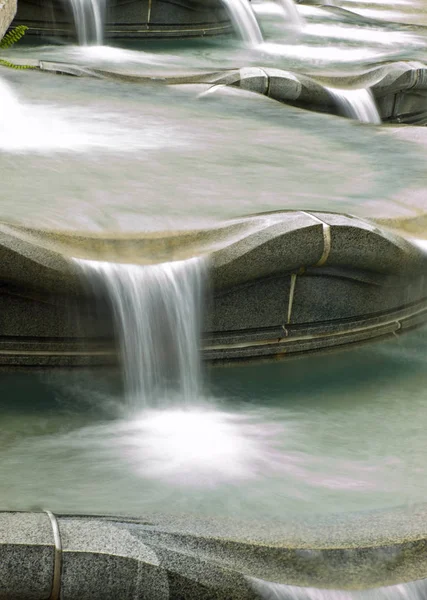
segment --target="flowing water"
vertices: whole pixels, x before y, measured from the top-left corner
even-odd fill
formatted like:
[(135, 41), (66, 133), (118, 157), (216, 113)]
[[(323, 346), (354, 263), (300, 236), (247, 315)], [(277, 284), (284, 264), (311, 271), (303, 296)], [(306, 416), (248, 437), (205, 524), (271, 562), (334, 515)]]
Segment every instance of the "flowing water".
[(146, 266), (95, 261), (75, 260), (89, 282), (101, 296), (105, 296), (110, 300), (122, 351), (127, 393), (130, 402), (135, 408), (152, 407), (166, 401), (172, 389), (176, 389), (181, 398), (181, 405), (199, 397), (201, 387), (199, 344), (205, 263), (202, 259), (194, 258), (187, 260)]
[(230, 15), (231, 20), (236, 30), (244, 42), (253, 47), (259, 45), (263, 42), (263, 36), (249, 0), (223, 0), (224, 3)]
[(299, 12), (293, 0), (278, 0), (278, 4), (282, 7), (286, 17), (289, 21), (292, 26), (301, 29), (305, 23), (304, 19)]
[(348, 90), (332, 88), (328, 87), (328, 91), (335, 101), (339, 110), (342, 115), (359, 121), (365, 123), (380, 124), (381, 120), (371, 91), (367, 89), (362, 89)]
[(71, 6), (79, 44), (84, 46), (91, 45), (102, 45), (104, 36), (105, 6), (105, 0), (68, 0), (71, 4)]
[[(155, 512), (237, 518), (248, 522), (285, 523), (294, 518), (406, 506), (409, 519), (414, 503), (424, 502), (427, 492), (425, 433), (427, 425), (426, 335), (414, 332), (398, 340), (352, 352), (286, 363), (211, 370), (202, 386), (197, 351), (200, 297), (205, 279), (204, 261), (194, 260), (146, 266), (80, 261), (79, 265), (99, 293), (110, 302), (122, 348), (125, 386), (117, 373), (60, 373), (5, 375), (1, 376), (2, 418), (0, 448), (0, 507), (11, 510), (45, 507), (58, 512), (119, 513), (140, 516)], [(116, 80), (73, 77), (27, 71), (0, 70), (0, 118), (1, 220), (25, 225), (106, 233), (152, 232), (216, 226), (225, 220), (251, 213), (288, 208), (342, 211), (368, 217), (384, 211), (400, 215), (417, 214), (425, 199), (426, 129), (420, 127), (360, 126), (356, 120), (379, 123), (368, 90), (331, 90), (340, 108), (355, 120), (309, 112), (236, 89), (202, 96), (203, 86), (163, 86), (151, 78), (251, 66), (277, 68), (320, 77), (354, 75), (395, 60), (427, 60), (426, 6), (418, 0), (394, 6), (381, 2), (334, 1), (352, 12), (311, 5), (293, 7), (304, 21), (300, 29), (284, 27), (283, 9), (273, 2), (244, 2), (227, 0), (241, 39), (133, 43), (125, 48), (106, 46), (17, 46), (1, 53), (4, 58), (68, 63), (114, 72)], [(425, 597), (422, 584), (359, 592), (301, 589), (258, 581), (261, 597), (295, 600), (420, 600)], [(102, 3), (73, 3), (80, 44), (101, 44)], [(394, 11), (396, 23), (361, 18), (374, 10), (387, 18)], [(120, 74), (145, 76), (144, 84), (120, 80)]]

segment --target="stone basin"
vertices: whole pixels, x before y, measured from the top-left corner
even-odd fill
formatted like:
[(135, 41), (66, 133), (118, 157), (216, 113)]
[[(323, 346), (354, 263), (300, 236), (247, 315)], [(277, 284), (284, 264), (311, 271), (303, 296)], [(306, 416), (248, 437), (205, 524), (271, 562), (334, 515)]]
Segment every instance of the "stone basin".
[[(241, 523), (237, 520), (203, 519), (185, 516), (175, 517), (151, 515), (145, 519), (131, 519), (124, 517), (55, 515), (48, 511), (30, 513), (0, 512), (2, 597), (18, 599), (73, 599), (100, 598), (143, 599), (191, 598), (195, 600), (217, 598), (226, 600), (259, 598), (257, 580), (330, 589), (366, 589), (426, 579), (426, 506), (417, 506), (408, 511), (403, 509), (360, 513), (344, 517), (336, 516), (280, 525), (260, 523)], [(13, 559), (14, 569), (9, 568)]]
[[(108, 3), (105, 27), (105, 39), (110, 40), (125, 39), (191, 37), (219, 35), (232, 32), (232, 27), (226, 12), (220, 2), (200, 2), (196, 0), (186, 0), (178, 2), (169, 2), (162, 0), (116, 0)], [(25, 25), (29, 28), (26, 35), (52, 39), (74, 39), (76, 34), (70, 5), (57, 0), (20, 0), (18, 12), (13, 25)]]
[[(398, 335), (424, 323), (427, 318), (427, 255), (419, 246), (373, 222), (342, 214), (298, 211), (285, 211), (257, 215), (228, 222), (217, 228), (164, 234), (100, 236), (36, 230), (4, 224), (0, 225), (1, 265), (1, 313), (0, 364), (4, 367), (31, 366), (35, 367), (105, 365), (116, 361), (112, 314), (108, 306), (99, 307), (92, 292), (83, 284), (73, 258), (144, 264), (170, 261), (206, 254), (210, 265), (210, 291), (207, 295), (202, 354), (204, 359), (215, 363), (280, 358), (336, 348), (352, 347), (355, 343)], [(396, 228), (399, 223), (391, 218), (389, 223)]]

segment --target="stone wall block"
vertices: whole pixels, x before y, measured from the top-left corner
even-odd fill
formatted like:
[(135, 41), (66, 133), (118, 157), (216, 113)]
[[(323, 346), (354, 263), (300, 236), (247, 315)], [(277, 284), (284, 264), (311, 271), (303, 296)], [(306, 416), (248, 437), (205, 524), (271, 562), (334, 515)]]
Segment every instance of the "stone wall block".
[(7, 30), (15, 16), (17, 9), (17, 0), (0, 0), (0, 39), (2, 39)]
[(0, 513), (0, 599), (9, 600), (45, 600), (50, 597), (53, 581), (54, 559), (54, 543), (51, 523), (46, 513), (11, 513)]

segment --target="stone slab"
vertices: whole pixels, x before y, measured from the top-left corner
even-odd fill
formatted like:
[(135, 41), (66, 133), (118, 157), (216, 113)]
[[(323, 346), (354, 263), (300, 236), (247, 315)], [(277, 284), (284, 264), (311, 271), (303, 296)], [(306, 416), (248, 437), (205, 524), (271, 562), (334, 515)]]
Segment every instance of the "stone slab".
[(2, 39), (7, 30), (15, 16), (17, 8), (17, 0), (0, 0), (0, 40)]
[(0, 598), (10, 600), (46, 600), (50, 596), (53, 580), (54, 558), (54, 543), (52, 529), (48, 516), (43, 513), (12, 513), (0, 512)]
[(92, 519), (66, 518), (58, 518), (62, 547), (62, 563), (61, 600), (132, 600), (140, 598), (146, 600), (169, 600), (169, 588), (165, 569), (160, 564), (160, 559), (154, 550), (134, 536), (129, 529), (115, 522)]

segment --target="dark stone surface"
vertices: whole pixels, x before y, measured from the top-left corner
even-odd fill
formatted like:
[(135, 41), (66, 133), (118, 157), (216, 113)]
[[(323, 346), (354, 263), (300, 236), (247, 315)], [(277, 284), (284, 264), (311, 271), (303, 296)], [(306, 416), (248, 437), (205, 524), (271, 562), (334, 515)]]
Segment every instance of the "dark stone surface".
[(215, 295), (214, 307), (207, 320), (210, 325), (209, 330), (217, 332), (234, 330), (265, 328), (286, 323), (290, 285), (290, 276), (282, 278), (272, 278), (240, 285)]
[[(219, 1), (200, 2), (195, 0), (182, 0), (176, 3), (163, 0), (111, 0), (107, 4), (105, 39), (134, 39), (152, 37), (156, 38), (169, 37), (187, 37), (211, 35), (219, 35), (232, 32), (232, 27), (225, 9)], [(24, 24), (30, 27), (26, 35), (72, 39), (76, 36), (71, 7), (60, 0), (19, 0), (18, 12), (12, 26)]]
[(164, 260), (197, 254), (210, 254), (211, 301), (206, 315), (203, 357), (213, 361), (246, 360), (258, 357), (282, 358), (297, 353), (318, 351), (384, 337), (422, 324), (427, 319), (427, 255), (407, 240), (360, 218), (332, 213), (287, 211), (263, 214), (228, 222), (215, 229), (164, 236), (101, 239), (97, 237), (28, 230), (0, 224), (0, 281), (0, 367), (19, 367), (84, 366), (117, 364), (117, 346), (114, 341), (114, 327), (111, 308), (106, 301), (100, 302), (90, 285), (85, 285), (76, 263), (69, 261), (73, 255), (127, 262), (147, 256)]

